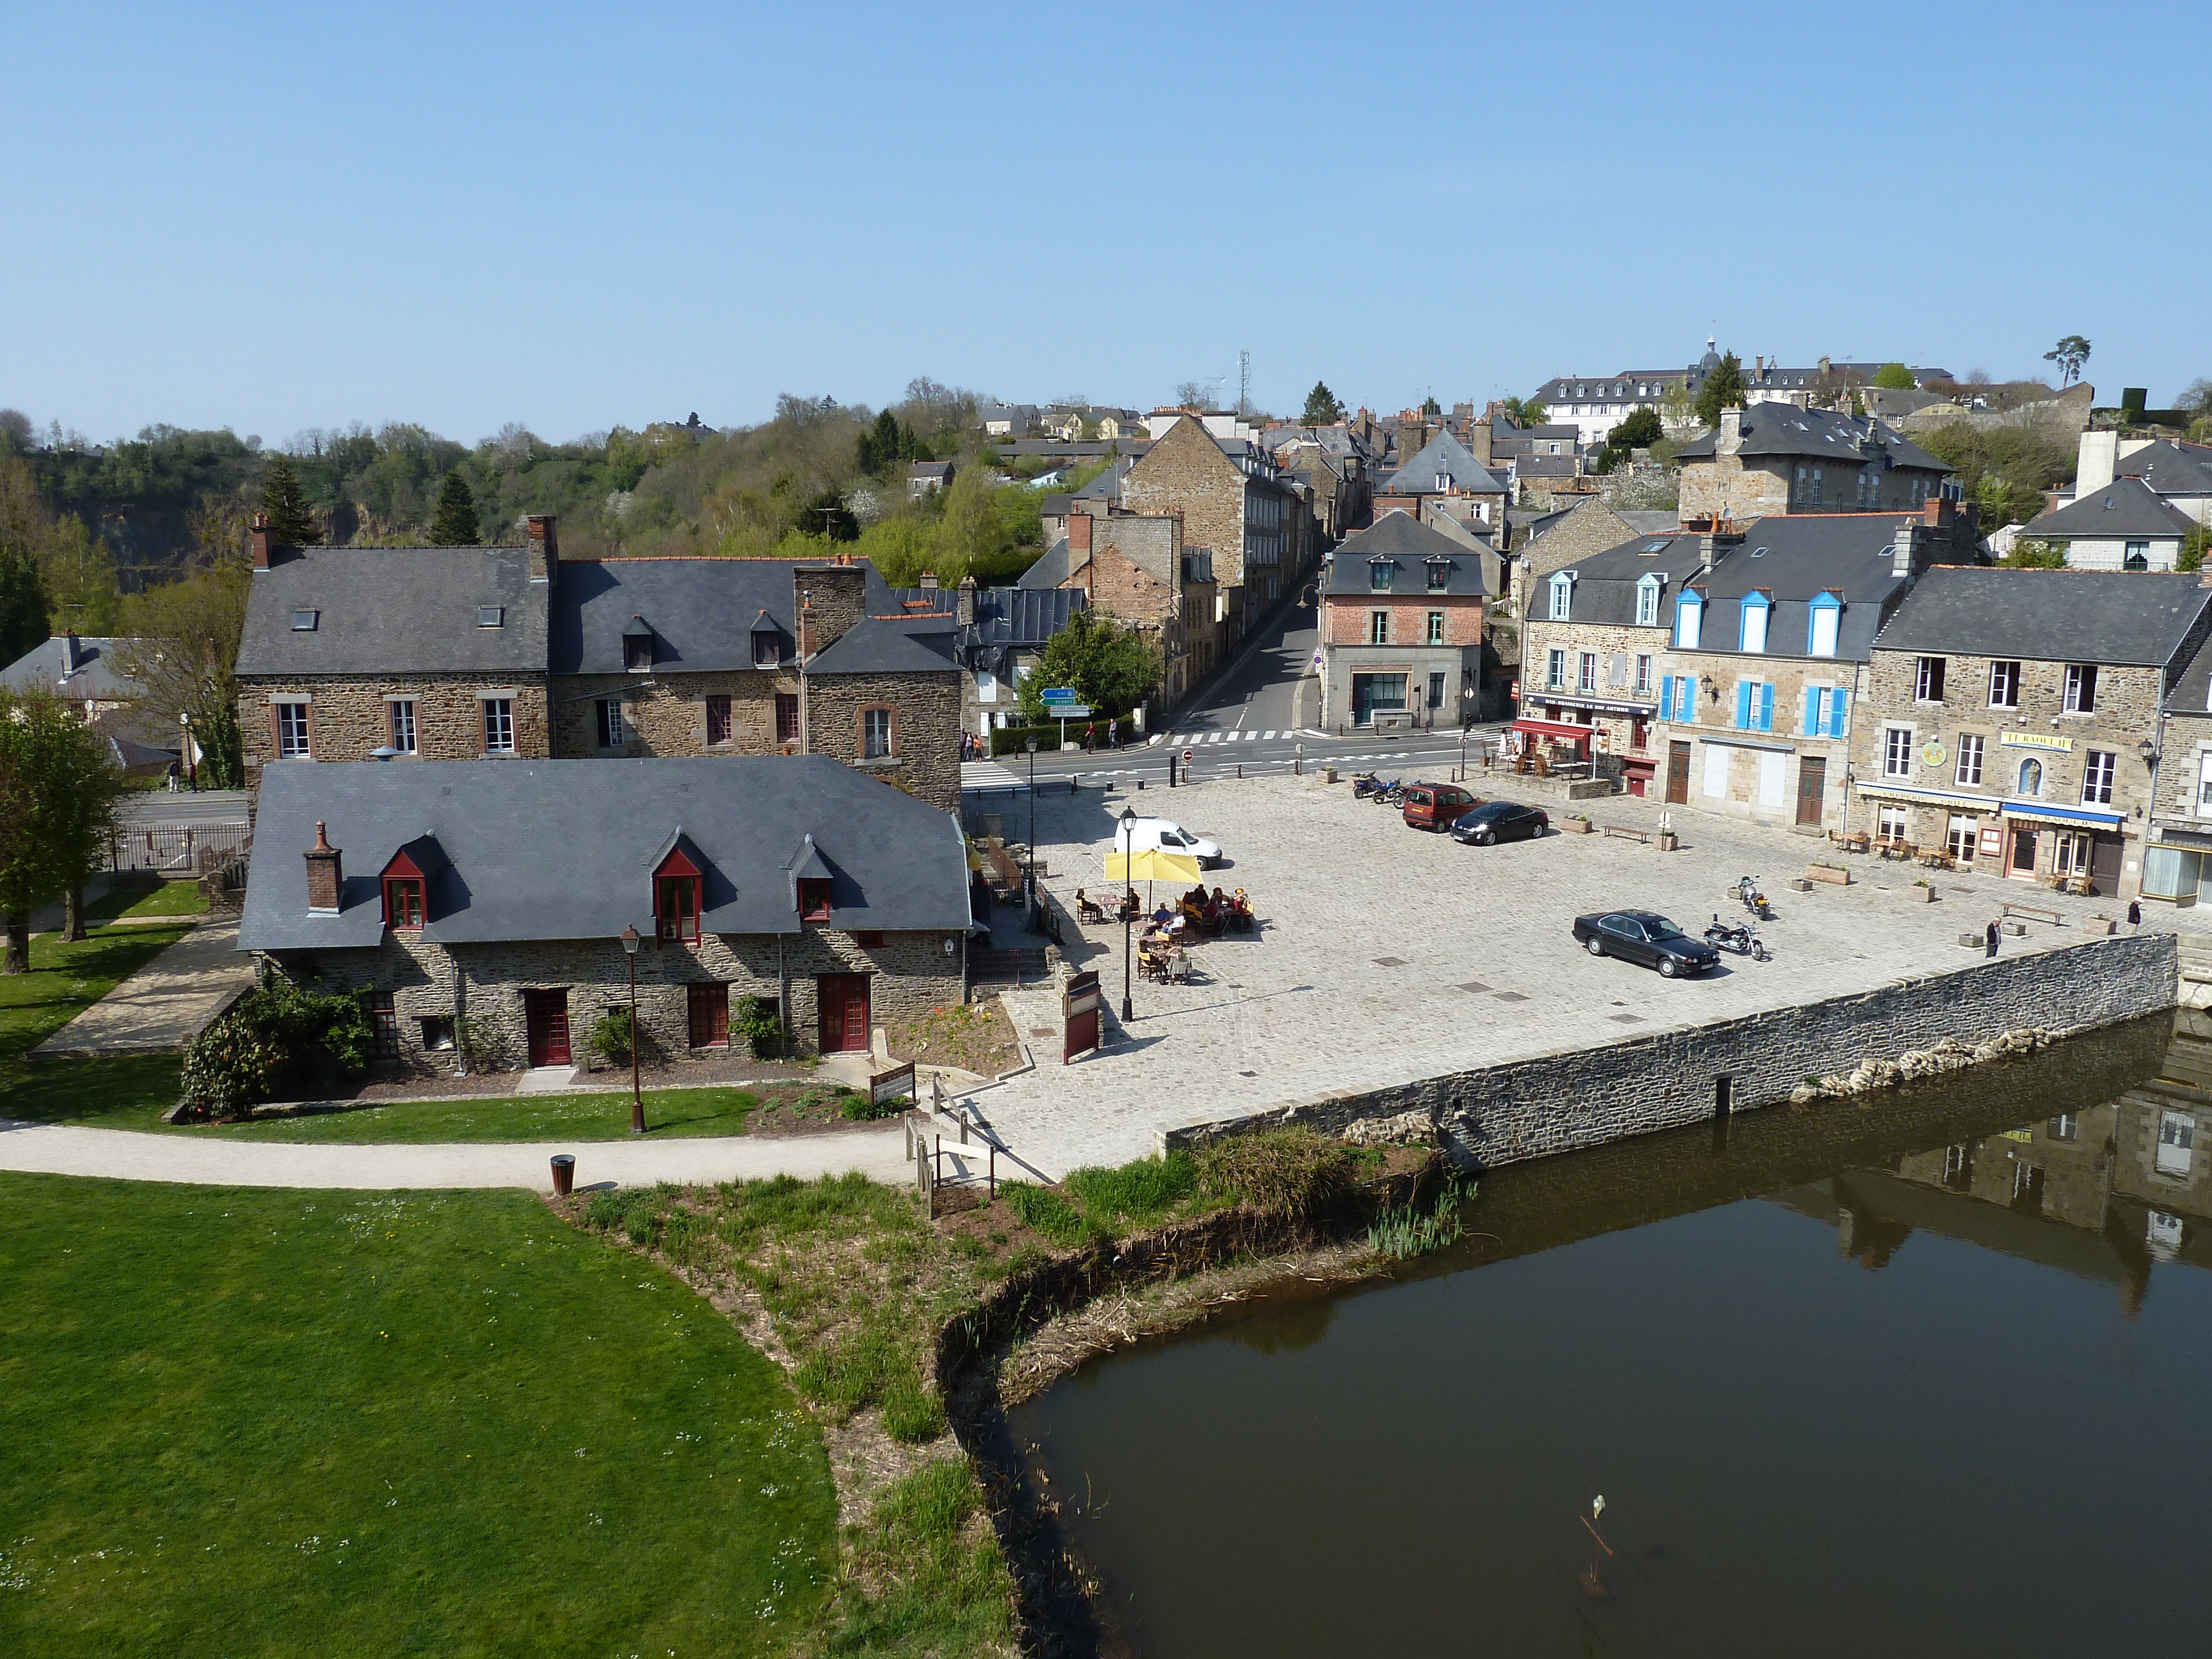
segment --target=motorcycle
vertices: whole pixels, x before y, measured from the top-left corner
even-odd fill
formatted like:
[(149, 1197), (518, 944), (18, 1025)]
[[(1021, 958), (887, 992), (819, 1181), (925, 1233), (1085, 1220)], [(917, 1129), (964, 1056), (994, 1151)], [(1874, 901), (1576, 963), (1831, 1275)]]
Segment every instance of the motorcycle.
[(1405, 797), (1405, 787), (1401, 780), (1393, 780), (1373, 798), (1380, 804), (1389, 806), (1402, 806)]
[(1770, 961), (1771, 954), (1761, 941), (1754, 929), (1747, 926), (1732, 926), (1722, 923), (1715, 912), (1711, 924), (1705, 932), (1705, 941), (1717, 949), (1729, 951), (1759, 962)]
[(1381, 793), (1385, 787), (1378, 775), (1371, 773), (1364, 775), (1355, 775), (1352, 781), (1354, 799), (1366, 799)]
[(1736, 886), (1736, 896), (1757, 920), (1768, 920), (1772, 918), (1766, 900), (1758, 888), (1755, 878), (1747, 875), (1741, 878)]

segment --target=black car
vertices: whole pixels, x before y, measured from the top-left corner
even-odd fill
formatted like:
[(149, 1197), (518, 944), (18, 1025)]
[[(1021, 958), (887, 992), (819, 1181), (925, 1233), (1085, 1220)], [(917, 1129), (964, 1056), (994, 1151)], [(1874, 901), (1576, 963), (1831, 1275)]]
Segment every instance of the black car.
[(1576, 918), (1571, 934), (1594, 957), (1613, 955), (1642, 965), (1653, 967), (1668, 978), (1705, 971), (1718, 964), (1719, 954), (1713, 947), (1686, 935), (1669, 920), (1656, 913), (1637, 910), (1589, 915)]
[(1459, 817), (1450, 825), (1452, 838), (1465, 844), (1484, 845), (1516, 839), (1540, 837), (1548, 829), (1548, 817), (1540, 809), (1503, 801), (1493, 801), (1481, 805)]

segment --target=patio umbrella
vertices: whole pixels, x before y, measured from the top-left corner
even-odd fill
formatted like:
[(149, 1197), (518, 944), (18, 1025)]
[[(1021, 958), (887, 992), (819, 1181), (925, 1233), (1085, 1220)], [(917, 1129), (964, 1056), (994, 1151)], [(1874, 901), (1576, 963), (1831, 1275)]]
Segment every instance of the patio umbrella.
[(1126, 854), (1115, 852), (1105, 854), (1105, 876), (1110, 879), (1119, 879), (1127, 884), (1143, 878), (1148, 882), (1146, 903), (1148, 911), (1152, 902), (1151, 883), (1163, 878), (1195, 883), (1200, 879), (1200, 869), (1194, 857), (1154, 848)]

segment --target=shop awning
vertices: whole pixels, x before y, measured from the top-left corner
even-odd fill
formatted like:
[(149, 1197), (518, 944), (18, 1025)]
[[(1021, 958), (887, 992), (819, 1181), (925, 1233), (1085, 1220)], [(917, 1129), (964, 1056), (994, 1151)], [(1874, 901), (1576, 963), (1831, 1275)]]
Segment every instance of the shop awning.
[(2087, 827), (2110, 830), (2118, 830), (2124, 821), (2124, 814), (2084, 807), (2061, 806), (2036, 801), (2008, 800), (2002, 803), (2002, 811), (2008, 817), (2022, 820), (2047, 822), (2065, 826)]
[(1613, 700), (1552, 692), (1541, 692), (1530, 700), (1553, 706), (1587, 709), (1595, 712), (1624, 714), (1649, 719), (1656, 716), (1656, 704), (1620, 700)]
[(1862, 797), (1877, 799), (1897, 799), (1936, 805), (1985, 815), (1994, 814), (2003, 809), (2005, 803), (1990, 798), (1880, 782), (1871, 783), (1861, 781), (1854, 782), (1855, 792)]
[(1595, 734), (1593, 727), (1528, 718), (1515, 720), (1510, 729), (1574, 742), (1587, 742)]

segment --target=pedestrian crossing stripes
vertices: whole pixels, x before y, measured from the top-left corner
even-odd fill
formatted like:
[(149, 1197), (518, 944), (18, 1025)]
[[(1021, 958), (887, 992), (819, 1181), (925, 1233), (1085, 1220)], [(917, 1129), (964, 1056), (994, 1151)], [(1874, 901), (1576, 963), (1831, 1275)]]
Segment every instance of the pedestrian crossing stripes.
[(1269, 742), (1292, 733), (1272, 730), (1265, 732), (1240, 731), (1180, 733), (1167, 738), (1170, 746), (1195, 746), (1228, 742), (1265, 740)]

